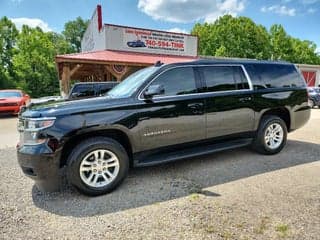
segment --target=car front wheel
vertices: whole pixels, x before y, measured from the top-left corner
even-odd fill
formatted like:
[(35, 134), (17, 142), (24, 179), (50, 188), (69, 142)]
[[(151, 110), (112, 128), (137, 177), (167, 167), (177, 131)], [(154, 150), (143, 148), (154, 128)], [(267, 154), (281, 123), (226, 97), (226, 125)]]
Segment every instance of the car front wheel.
[(86, 140), (77, 145), (70, 155), (68, 160), (67, 173), (69, 182), (81, 192), (87, 195), (95, 196), (104, 194), (110, 192), (118, 186), (124, 179), (128, 173), (129, 165), (129, 161), (127, 153), (120, 143), (112, 139), (103, 137), (94, 137)]

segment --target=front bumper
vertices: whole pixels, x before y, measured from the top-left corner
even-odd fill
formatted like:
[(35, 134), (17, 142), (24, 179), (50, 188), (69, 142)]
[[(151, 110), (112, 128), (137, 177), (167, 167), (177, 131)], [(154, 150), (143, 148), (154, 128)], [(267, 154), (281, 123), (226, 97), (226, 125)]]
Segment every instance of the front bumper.
[(60, 189), (61, 181), (61, 177), (59, 173), (60, 165), (59, 166), (60, 153), (53, 153), (48, 147), (45, 143), (43, 144), (28, 146), (17, 146), (17, 154), (18, 162), (24, 174), (34, 180), (38, 188), (43, 191), (57, 191)]
[(19, 113), (20, 109), (20, 106), (16, 105), (18, 106), (0, 106), (0, 112), (5, 113), (12, 113), (16, 114)]

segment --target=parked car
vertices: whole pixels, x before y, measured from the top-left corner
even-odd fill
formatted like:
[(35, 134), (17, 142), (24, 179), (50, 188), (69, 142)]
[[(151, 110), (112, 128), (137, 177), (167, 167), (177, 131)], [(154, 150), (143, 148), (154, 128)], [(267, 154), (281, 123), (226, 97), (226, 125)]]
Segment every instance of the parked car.
[(309, 103), (312, 108), (316, 106), (320, 107), (320, 88), (318, 87), (309, 87), (308, 90), (309, 99)]
[(250, 146), (260, 154), (276, 154), (284, 148), (287, 140), (287, 133), (303, 126), (309, 119), (311, 110), (308, 104), (308, 96), (305, 82), (293, 64), (276, 62), (245, 60), (201, 60), (197, 61), (164, 65), (160, 64), (137, 71), (102, 97), (56, 104), (50, 106), (31, 108), (20, 114), (19, 127), (21, 139), (17, 149), (19, 163), (24, 173), (35, 180), (40, 189), (56, 189), (60, 169), (66, 167), (68, 181), (84, 194), (97, 195), (108, 193), (117, 187), (127, 175), (130, 166), (136, 167), (147, 166), (245, 146)]
[(67, 99), (68, 100), (74, 100), (87, 98), (101, 96), (103, 95), (112, 89), (112, 88), (118, 84), (118, 82), (114, 82), (108, 81), (110, 82), (82, 82), (74, 84), (74, 85), (70, 91), (69, 95)]
[(5, 90), (0, 90), (0, 112), (2, 113), (6, 113), (17, 114), (20, 110), (21, 106), (24, 106), (29, 103), (30, 99), (29, 95), (25, 94), (23, 91), (15, 89), (7, 89)]
[(145, 43), (144, 42), (140, 40), (135, 40), (137, 41), (131, 41), (127, 42), (127, 45), (130, 47), (136, 48), (139, 47), (146, 47)]
[(31, 102), (33, 104), (38, 104), (43, 103), (54, 102), (61, 101), (64, 99), (60, 96), (44, 96), (46, 97), (35, 98), (37, 99), (32, 99)]

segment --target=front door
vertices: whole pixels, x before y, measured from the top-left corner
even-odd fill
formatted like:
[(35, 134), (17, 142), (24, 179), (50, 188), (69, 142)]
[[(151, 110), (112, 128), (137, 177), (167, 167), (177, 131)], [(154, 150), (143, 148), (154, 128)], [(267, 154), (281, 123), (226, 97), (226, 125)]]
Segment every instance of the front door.
[(139, 118), (138, 126), (140, 137), (140, 151), (150, 150), (156, 148), (175, 145), (205, 139), (205, 127), (204, 98), (196, 94), (198, 91), (198, 84), (192, 67), (175, 67), (164, 72), (153, 80), (146, 89), (153, 85), (162, 85), (164, 89), (164, 93), (160, 95), (155, 96), (150, 100), (143, 99), (143, 94), (140, 95), (141, 103), (138, 110)]

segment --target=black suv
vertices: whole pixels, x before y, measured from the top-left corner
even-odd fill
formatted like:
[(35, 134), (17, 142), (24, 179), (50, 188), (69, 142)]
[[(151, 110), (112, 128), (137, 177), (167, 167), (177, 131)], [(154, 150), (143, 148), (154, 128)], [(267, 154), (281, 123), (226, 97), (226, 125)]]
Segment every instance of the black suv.
[(115, 82), (81, 82), (79, 83), (75, 83), (71, 90), (67, 99), (68, 100), (74, 100), (87, 98), (100, 96), (103, 95), (109, 91), (115, 86), (119, 83)]
[(127, 174), (130, 166), (147, 166), (249, 145), (261, 154), (275, 154), (281, 151), (286, 144), (287, 133), (303, 126), (310, 117), (310, 110), (305, 82), (293, 64), (285, 63), (248, 60), (201, 60), (192, 62), (163, 65), (157, 64), (134, 73), (110, 91), (106, 96), (43, 106), (34, 106), (21, 113), (18, 126), (21, 138), (17, 148), (19, 163), (24, 173), (34, 179), (39, 187), (50, 191), (58, 186), (60, 169), (66, 167), (67, 177), (70, 183), (82, 192), (89, 195), (100, 195), (111, 191), (123, 181)]

